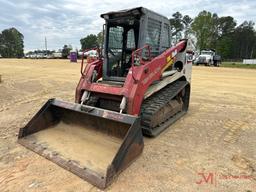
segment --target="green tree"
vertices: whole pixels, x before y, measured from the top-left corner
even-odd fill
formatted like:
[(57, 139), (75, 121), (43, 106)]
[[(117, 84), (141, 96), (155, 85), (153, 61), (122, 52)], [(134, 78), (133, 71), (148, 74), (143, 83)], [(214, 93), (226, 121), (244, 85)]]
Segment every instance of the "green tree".
[(201, 11), (198, 16), (194, 18), (194, 20), (192, 24), (192, 29), (194, 32), (197, 39), (197, 48), (201, 49), (208, 48), (214, 48), (216, 47), (216, 43), (218, 36), (218, 17), (216, 13), (212, 14), (211, 12), (205, 11)]
[(4, 29), (0, 35), (0, 54), (3, 56), (1, 57), (12, 58), (20, 58), (24, 56), (24, 40), (23, 42), (24, 36), (18, 30), (14, 28), (10, 28), (10, 29)]
[(217, 44), (219, 36), (218, 29), (219, 22), (219, 18), (217, 14), (215, 13), (213, 13), (212, 16), (212, 23), (210, 23), (210, 36), (211, 38), (209, 39), (210, 47), (216, 49)]
[(254, 27), (254, 23), (251, 21), (245, 21), (235, 29), (232, 41), (233, 41), (233, 53), (232, 57), (236, 59), (253, 58), (254, 54), (255, 56), (256, 44), (256, 33)]
[(64, 46), (62, 50), (62, 56), (63, 58), (67, 58), (70, 53), (71, 49), (72, 51), (72, 46), (70, 45), (64, 45)]
[(182, 38), (182, 32), (184, 28), (183, 22), (182, 19), (183, 17), (181, 13), (179, 12), (177, 12), (172, 15), (172, 18), (169, 19), (171, 30), (171, 34), (173, 42), (175, 43), (180, 39)]
[(224, 35), (228, 35), (234, 32), (236, 25), (236, 23), (233, 17), (229, 16), (225, 16), (227, 17), (220, 17), (218, 20), (218, 31), (219, 35), (223, 36)]
[(184, 38), (189, 38), (189, 36), (192, 32), (191, 28), (191, 24), (193, 20), (189, 15), (185, 15), (185, 17), (184, 15), (182, 21), (184, 25)]
[(103, 31), (102, 31), (98, 33), (97, 36), (97, 43), (100, 48), (103, 44), (103, 39), (104, 39), (103, 35)]
[(232, 52), (234, 51), (233, 44), (233, 34), (228, 34), (230, 35), (225, 35), (221, 36), (218, 40), (216, 49), (217, 53), (221, 55), (222, 59), (231, 59), (233, 58), (233, 54)]
[(82, 50), (89, 49), (97, 47), (99, 47), (97, 36), (93, 34), (89, 34), (91, 35), (87, 35), (85, 38), (80, 39), (81, 47)]
[(234, 41), (234, 33), (236, 25), (236, 22), (235, 22), (233, 17), (229, 16), (225, 17), (220, 17), (218, 20), (218, 39), (216, 49), (218, 53), (220, 53), (223, 59), (229, 59), (233, 58), (234, 44), (233, 39)]
[(188, 15), (181, 16), (183, 15), (179, 12), (177, 12), (172, 15), (172, 16), (173, 17), (169, 19), (172, 35), (171, 33), (173, 43), (177, 43), (178, 41), (179, 40), (183, 38), (189, 38), (192, 33), (191, 26), (193, 19)]

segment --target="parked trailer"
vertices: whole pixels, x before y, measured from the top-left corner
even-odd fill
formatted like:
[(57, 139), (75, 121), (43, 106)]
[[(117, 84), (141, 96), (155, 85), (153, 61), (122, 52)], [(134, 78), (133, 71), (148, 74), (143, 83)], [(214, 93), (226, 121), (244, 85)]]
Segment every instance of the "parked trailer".
[(243, 59), (243, 64), (256, 64), (256, 59)]
[(52, 54), (54, 59), (58, 59), (62, 58), (62, 53), (60, 52), (56, 52)]

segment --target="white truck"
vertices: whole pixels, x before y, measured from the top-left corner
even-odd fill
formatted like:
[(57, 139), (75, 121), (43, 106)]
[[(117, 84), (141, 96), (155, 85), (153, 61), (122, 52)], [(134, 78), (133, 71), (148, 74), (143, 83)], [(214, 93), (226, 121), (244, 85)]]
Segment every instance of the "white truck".
[(203, 49), (205, 50), (201, 50), (200, 54), (196, 59), (194, 63), (197, 65), (202, 64), (206, 65), (204, 66), (209, 66), (213, 65), (217, 67), (221, 64), (221, 56), (216, 54), (216, 51), (213, 49)]

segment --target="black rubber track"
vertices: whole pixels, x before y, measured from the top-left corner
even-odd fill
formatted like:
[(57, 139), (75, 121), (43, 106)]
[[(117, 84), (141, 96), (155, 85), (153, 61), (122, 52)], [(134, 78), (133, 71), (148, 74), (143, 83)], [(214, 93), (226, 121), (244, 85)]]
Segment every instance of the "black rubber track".
[[(183, 107), (182, 111), (176, 113), (166, 119), (164, 119), (161, 123), (154, 127), (149, 126), (153, 120), (158, 111), (164, 109), (162, 108), (168, 107), (168, 103), (173, 99), (188, 85), (188, 81), (177, 81), (175, 82), (170, 84), (165, 87), (148, 98), (142, 103), (141, 112), (141, 124), (142, 130), (144, 135), (151, 136), (156, 136), (162, 132), (165, 129), (186, 113), (187, 109), (187, 107)], [(188, 89), (189, 93), (185, 93), (185, 95), (183, 99), (183, 105), (187, 106), (189, 101), (189, 95), (190, 89)]]

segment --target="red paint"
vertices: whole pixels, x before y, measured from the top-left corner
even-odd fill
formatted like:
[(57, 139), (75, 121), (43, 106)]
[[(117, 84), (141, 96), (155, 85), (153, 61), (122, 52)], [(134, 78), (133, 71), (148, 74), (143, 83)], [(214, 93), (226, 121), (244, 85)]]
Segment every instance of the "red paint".
[[(150, 85), (156, 80), (160, 80), (161, 76), (161, 71), (167, 63), (167, 57), (175, 58), (174, 53), (178, 53), (184, 49), (186, 45), (186, 40), (182, 40), (184, 41), (179, 42), (176, 46), (169, 49), (164, 52), (160, 55), (148, 61), (142, 61), (141, 58), (142, 49), (148, 49), (150, 55), (150, 50), (148, 45), (144, 46), (144, 47), (133, 52), (132, 57), (132, 65), (127, 76), (123, 87), (111, 86), (106, 84), (98, 83), (92, 83), (91, 78), (94, 70), (98, 71), (98, 78), (102, 78), (102, 70), (103, 60), (99, 59), (91, 63), (88, 63), (82, 73), (82, 76), (77, 86), (76, 93), (76, 102), (79, 102), (81, 98), (83, 89), (87, 91), (110, 95), (124, 96), (128, 99), (127, 106), (127, 113), (133, 115), (139, 115), (141, 106), (145, 93)], [(134, 56), (140, 56), (141, 66), (134, 66)], [(81, 65), (81, 70), (83, 67)]]

